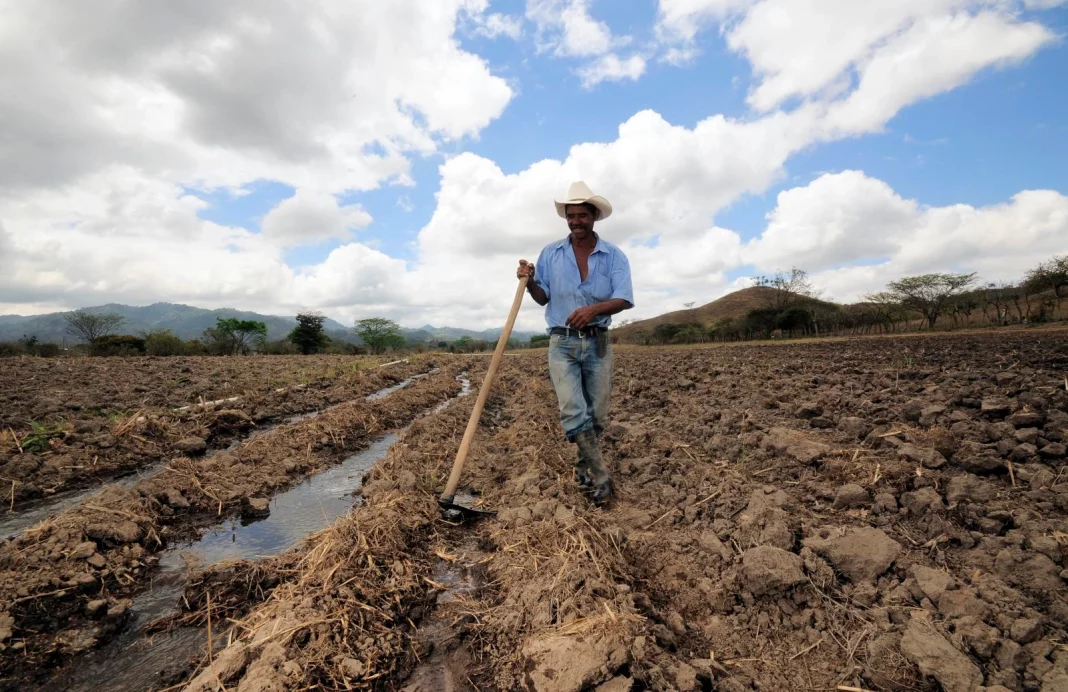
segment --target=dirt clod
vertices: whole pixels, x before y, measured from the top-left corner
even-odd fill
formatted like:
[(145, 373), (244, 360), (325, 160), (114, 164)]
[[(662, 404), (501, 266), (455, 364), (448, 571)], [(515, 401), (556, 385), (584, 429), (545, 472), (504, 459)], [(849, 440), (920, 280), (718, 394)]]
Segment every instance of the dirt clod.
[(829, 445), (810, 438), (803, 432), (789, 428), (775, 427), (770, 430), (764, 441), (764, 447), (776, 453), (783, 454), (802, 464), (809, 464), (817, 460), (830, 451)]
[(835, 508), (850, 508), (864, 506), (870, 503), (870, 499), (867, 490), (858, 484), (848, 484), (839, 488), (835, 494), (834, 505)]
[(1010, 633), (1011, 638), (1019, 644), (1028, 644), (1038, 639), (1041, 635), (1043, 630), (1042, 625), (1042, 621), (1038, 618), (1019, 618), (1012, 623)]
[(946, 457), (936, 450), (931, 448), (920, 447), (909, 443), (907, 443), (898, 449), (898, 456), (908, 461), (919, 464), (928, 469), (939, 469), (947, 463)]
[(924, 595), (937, 605), (941, 597), (954, 583), (954, 578), (946, 572), (921, 565), (914, 565), (910, 571)]
[(917, 666), (923, 675), (934, 677), (947, 692), (974, 692), (983, 681), (983, 676), (978, 666), (963, 653), (956, 648), (927, 621), (915, 617), (909, 622), (901, 641), (901, 650), (910, 661)]
[(742, 555), (741, 573), (744, 588), (756, 597), (783, 591), (805, 580), (802, 559), (798, 555), (770, 545), (763, 545), (748, 550)]
[(179, 452), (192, 456), (204, 453), (207, 449), (207, 443), (204, 438), (191, 436), (181, 439), (175, 443), (175, 449)]
[(873, 580), (888, 570), (890, 566), (901, 552), (901, 545), (881, 530), (872, 528), (862, 528), (850, 530), (832, 529), (825, 532), (831, 534), (826, 538), (818, 535), (804, 539), (803, 544), (829, 559), (836, 569), (854, 582)]
[(607, 680), (626, 662), (626, 650), (618, 639), (610, 636), (556, 636), (531, 641), (524, 646), (522, 652), (530, 667), (529, 681), (536, 692), (577, 692)]

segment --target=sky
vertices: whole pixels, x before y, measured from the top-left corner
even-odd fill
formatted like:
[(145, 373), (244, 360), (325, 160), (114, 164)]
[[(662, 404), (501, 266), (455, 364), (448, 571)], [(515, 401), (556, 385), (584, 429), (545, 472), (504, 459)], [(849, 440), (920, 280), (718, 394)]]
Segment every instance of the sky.
[[(1065, 0), (233, 0), (110, 0), (104, 2), (0, 0), (0, 132), (0, 314), (33, 314), (115, 302), (133, 305), (167, 302), (285, 314), (314, 309), (347, 324), (368, 317), (389, 317), (404, 326), (500, 327), (514, 297), (517, 264), (568, 233), (553, 207), (574, 180), (583, 180), (615, 209), (595, 230), (625, 251), (631, 266), (636, 306), (614, 319), (635, 320), (711, 301), (763, 275), (802, 267), (826, 299), (852, 302), (900, 277), (930, 272), (976, 272), (981, 282), (1017, 281), (1030, 266), (1068, 250), (1068, 4)], [(526, 299), (515, 328), (544, 329), (544, 309)]]

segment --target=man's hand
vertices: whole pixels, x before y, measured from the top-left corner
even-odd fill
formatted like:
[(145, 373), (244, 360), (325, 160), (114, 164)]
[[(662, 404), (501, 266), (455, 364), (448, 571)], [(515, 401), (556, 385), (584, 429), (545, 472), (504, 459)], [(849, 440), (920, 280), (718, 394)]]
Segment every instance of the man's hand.
[(549, 297), (543, 288), (536, 283), (534, 279), (535, 271), (535, 265), (521, 258), (517, 271), (517, 279), (528, 278), (526, 286), (527, 291), (538, 304), (544, 306), (549, 302)]
[(582, 329), (589, 325), (600, 313), (596, 306), (592, 305), (577, 309), (571, 313), (565, 322), (568, 327), (576, 329)]
[(527, 262), (524, 258), (519, 261), (519, 266), (517, 270), (517, 278), (521, 279), (525, 277), (529, 279), (528, 283), (532, 283), (534, 278), (535, 270), (535, 265)]

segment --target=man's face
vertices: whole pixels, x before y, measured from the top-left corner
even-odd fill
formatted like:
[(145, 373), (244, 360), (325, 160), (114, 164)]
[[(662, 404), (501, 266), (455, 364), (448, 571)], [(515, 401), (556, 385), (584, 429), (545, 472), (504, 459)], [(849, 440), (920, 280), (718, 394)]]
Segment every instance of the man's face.
[(568, 205), (565, 210), (567, 223), (571, 233), (576, 239), (582, 239), (592, 234), (595, 219), (593, 213), (584, 205)]

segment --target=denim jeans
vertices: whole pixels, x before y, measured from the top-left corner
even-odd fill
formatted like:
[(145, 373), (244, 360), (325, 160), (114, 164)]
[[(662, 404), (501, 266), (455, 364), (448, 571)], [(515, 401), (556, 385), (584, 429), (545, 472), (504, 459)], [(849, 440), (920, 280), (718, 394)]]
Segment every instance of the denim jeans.
[(612, 370), (613, 356), (610, 342), (603, 358), (597, 356), (597, 339), (583, 336), (553, 334), (550, 338), (548, 353), (549, 374), (558, 399), (560, 420), (567, 439), (572, 442), (579, 433), (591, 428), (600, 436), (606, 425), (612, 382)]

